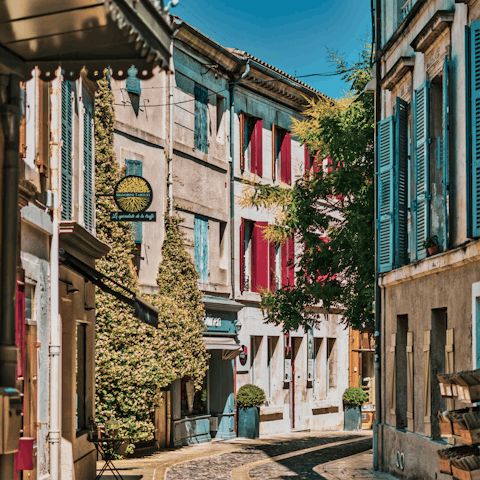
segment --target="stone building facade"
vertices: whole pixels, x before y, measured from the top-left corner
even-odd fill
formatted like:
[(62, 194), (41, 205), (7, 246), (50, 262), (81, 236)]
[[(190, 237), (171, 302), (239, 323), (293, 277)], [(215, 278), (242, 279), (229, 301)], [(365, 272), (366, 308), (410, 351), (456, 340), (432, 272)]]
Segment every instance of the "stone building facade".
[[(457, 400), (445, 400), (440, 395), (437, 374), (472, 369), (480, 366), (478, 348), (480, 245), (479, 238), (477, 151), (478, 138), (477, 87), (476, 83), (478, 49), (476, 37), (480, 23), (480, 2), (444, 0), (380, 1), (381, 25), (377, 22), (377, 110), (380, 114), (377, 130), (378, 253), (377, 268), (379, 272), (381, 369), (381, 416), (378, 420), (378, 462), (381, 469), (402, 478), (442, 479), (435, 451), (448, 445), (440, 436), (437, 412), (465, 406)], [(424, 241), (436, 236), (441, 252), (428, 255)]]

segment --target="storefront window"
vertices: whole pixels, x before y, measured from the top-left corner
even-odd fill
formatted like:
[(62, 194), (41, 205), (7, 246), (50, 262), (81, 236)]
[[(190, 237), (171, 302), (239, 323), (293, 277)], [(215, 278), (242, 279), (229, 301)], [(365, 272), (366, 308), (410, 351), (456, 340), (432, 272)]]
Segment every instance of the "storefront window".
[(193, 382), (188, 376), (181, 379), (181, 411), (182, 417), (185, 417), (195, 415), (203, 415), (208, 413), (207, 408), (207, 389), (206, 376), (204, 379), (202, 386), (200, 390), (195, 391)]

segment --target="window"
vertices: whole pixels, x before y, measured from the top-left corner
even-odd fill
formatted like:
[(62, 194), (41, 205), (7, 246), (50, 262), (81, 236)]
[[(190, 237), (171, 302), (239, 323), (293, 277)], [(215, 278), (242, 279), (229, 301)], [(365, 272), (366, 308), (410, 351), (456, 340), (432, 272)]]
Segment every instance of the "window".
[(35, 310), (35, 285), (26, 283), (25, 286), (25, 319), (32, 320), (36, 319)]
[(260, 366), (261, 358), (261, 345), (263, 337), (259, 336), (251, 336), (251, 384), (258, 385), (260, 380), (260, 376), (261, 364)]
[(467, 197), (468, 201), (467, 206), (467, 235), (470, 237), (476, 237), (480, 236), (480, 110), (478, 107), (480, 100), (480, 86), (478, 79), (480, 72), (480, 64), (477, 59), (480, 53), (480, 21), (476, 21), (471, 24), (470, 31), (470, 56), (467, 65), (468, 70), (466, 74), (469, 81), (466, 82), (469, 88), (469, 93), (470, 101), (468, 106), (467, 121), (467, 156), (468, 160), (467, 173)]
[(93, 196), (94, 184), (94, 164), (93, 131), (94, 125), (93, 102), (90, 96), (84, 91), (83, 93), (84, 115), (83, 144), (84, 160), (84, 226), (88, 231), (93, 232), (94, 228), (94, 200)]
[(336, 352), (336, 338), (327, 338), (327, 384), (327, 396), (331, 389), (336, 387), (337, 383)]
[(216, 131), (218, 139), (218, 140), (222, 141), (221, 135), (223, 134), (224, 129), (222, 128), (223, 124), (223, 118), (225, 111), (225, 102), (226, 102), (225, 98), (217, 94), (216, 99)]
[(407, 240), (408, 168), (408, 104), (401, 99), (397, 97), (396, 114), (378, 123), (378, 133), (377, 165), (378, 171), (378, 213), (377, 223), (379, 247), (378, 268), (380, 272), (388, 271), (397, 266), (408, 263), (407, 254)]
[(201, 85), (195, 84), (194, 90), (195, 106), (195, 149), (199, 150), (205, 153), (208, 153), (208, 90)]
[(276, 288), (276, 262), (277, 250), (274, 244), (265, 239), (262, 230), (269, 225), (267, 222), (254, 222), (242, 219), (240, 237), (240, 287), (241, 291), (247, 291), (260, 292), (268, 289), (272, 290)]
[(240, 116), (241, 154), (241, 171), (245, 170), (256, 175), (261, 176), (263, 175), (263, 120), (243, 113)]
[(77, 432), (87, 429), (86, 400), (86, 331), (87, 325), (84, 323), (77, 322), (76, 329), (76, 428)]
[(196, 391), (193, 381), (190, 377), (183, 377), (181, 380), (181, 414), (183, 418), (190, 415), (204, 415), (208, 413), (208, 401), (207, 397), (208, 393), (208, 372), (204, 378), (202, 388)]
[(219, 246), (220, 258), (219, 267), (222, 269), (227, 269), (227, 247), (228, 249), (227, 240), (227, 234), (226, 236), (227, 228), (227, 222), (219, 222)]
[(291, 184), (291, 136), (289, 131), (279, 128), (274, 125), (272, 129), (274, 159), (273, 166), (274, 170), (273, 179), (278, 178), (278, 171), (280, 174), (280, 181), (289, 185)]
[(267, 366), (268, 374), (268, 380), (267, 399), (270, 404), (273, 400), (274, 384), (274, 370), (275, 362), (274, 360), (276, 352), (276, 348), (278, 343), (278, 337), (268, 337), (268, 353), (267, 351), (268, 357), (268, 362)]
[(72, 217), (72, 136), (73, 110), (73, 82), (67, 81), (62, 81), (62, 136), (61, 159), (61, 192), (62, 214), (62, 220), (70, 220)]
[(209, 279), (209, 269), (208, 246), (208, 219), (202, 216), (195, 215), (194, 224), (194, 240), (195, 244), (194, 249), (195, 262), (197, 270), (200, 276), (199, 282), (203, 283), (207, 283)]
[(399, 315), (397, 318), (397, 328), (395, 340), (395, 345), (392, 345), (392, 350), (394, 357), (393, 370), (391, 380), (395, 392), (392, 391), (392, 425), (398, 428), (403, 429), (407, 427), (407, 349), (408, 315)]

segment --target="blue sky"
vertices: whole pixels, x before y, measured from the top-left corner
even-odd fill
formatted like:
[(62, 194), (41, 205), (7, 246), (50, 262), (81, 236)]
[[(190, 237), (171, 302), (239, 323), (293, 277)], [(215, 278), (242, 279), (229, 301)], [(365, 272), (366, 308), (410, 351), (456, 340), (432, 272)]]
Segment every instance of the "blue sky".
[[(328, 53), (327, 47), (338, 51), (351, 61), (356, 61), (364, 39), (371, 36), (371, 23), (370, 0), (298, 0), (294, 2), (282, 0), (245, 0), (241, 1), (203, 0), (180, 0), (178, 6), (171, 9), (171, 13), (177, 15), (224, 46), (244, 50), (270, 64), (292, 75), (301, 75), (332, 72), (334, 68), (327, 60)], [(337, 99), (346, 87), (339, 77), (310, 77), (302, 80), (323, 93)]]

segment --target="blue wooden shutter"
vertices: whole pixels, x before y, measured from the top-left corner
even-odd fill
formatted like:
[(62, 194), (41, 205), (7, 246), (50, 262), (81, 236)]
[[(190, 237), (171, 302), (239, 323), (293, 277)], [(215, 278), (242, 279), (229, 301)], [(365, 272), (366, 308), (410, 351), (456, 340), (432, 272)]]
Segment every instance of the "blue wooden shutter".
[(195, 84), (194, 92), (195, 96), (195, 148), (205, 153), (208, 153), (208, 90), (200, 85)]
[(137, 77), (138, 70), (136, 69), (134, 65), (132, 65), (128, 71), (128, 76), (126, 82), (126, 88), (127, 92), (133, 93), (139, 95), (141, 94), (141, 90), (140, 81)]
[(443, 115), (443, 137), (442, 148), (439, 148), (439, 152), (442, 156), (443, 166), (443, 173), (442, 177), (444, 201), (444, 215), (445, 219), (444, 234), (444, 251), (448, 250), (449, 246), (449, 109), (448, 76), (449, 72), (448, 65), (448, 56), (444, 56), (443, 86), (443, 91), (442, 95), (443, 101), (442, 111)]
[(470, 41), (470, 76), (471, 114), (471, 180), (471, 235), (474, 237), (480, 236), (480, 20), (471, 24)]
[(414, 204), (415, 216), (415, 247), (417, 260), (425, 257), (427, 252), (423, 244), (429, 234), (430, 228), (430, 210), (429, 201), (430, 197), (429, 188), (429, 145), (430, 141), (429, 136), (429, 83), (425, 83), (420, 88), (415, 91), (415, 155), (416, 159), (415, 164), (415, 200)]
[(61, 150), (62, 154), (61, 181), (62, 220), (71, 220), (72, 216), (72, 123), (73, 119), (72, 102), (73, 83), (69, 81), (62, 81), (62, 146)]
[(380, 272), (386, 272), (393, 268), (394, 257), (393, 253), (394, 247), (394, 222), (393, 201), (394, 197), (393, 193), (394, 183), (394, 118), (390, 117), (378, 123), (378, 147), (377, 151), (379, 172), (378, 173), (378, 217), (377, 221), (378, 229), (378, 268)]
[(409, 153), (408, 136), (408, 103), (397, 97), (396, 107), (395, 136), (395, 149), (396, 153), (395, 164), (395, 197), (394, 201), (395, 219), (395, 240), (394, 244), (395, 252), (395, 262), (396, 266), (406, 265), (408, 262), (408, 244), (407, 229), (408, 207), (408, 157)]
[(84, 224), (86, 229), (93, 232), (94, 224), (94, 209), (93, 186), (93, 106), (92, 101), (84, 92), (83, 96), (84, 110), (84, 195)]
[(194, 224), (195, 258), (195, 263), (200, 276), (200, 282), (204, 283), (208, 283), (209, 269), (208, 246), (208, 219), (201, 216), (195, 216)]
[[(128, 176), (130, 175), (143, 176), (143, 166), (142, 161), (134, 160), (126, 160), (126, 175)], [(133, 232), (134, 239), (135, 243), (142, 243), (143, 237), (143, 231), (142, 222), (132, 222)]]

